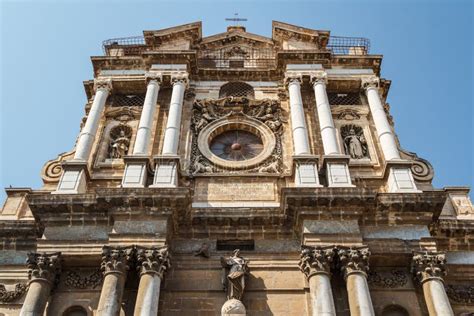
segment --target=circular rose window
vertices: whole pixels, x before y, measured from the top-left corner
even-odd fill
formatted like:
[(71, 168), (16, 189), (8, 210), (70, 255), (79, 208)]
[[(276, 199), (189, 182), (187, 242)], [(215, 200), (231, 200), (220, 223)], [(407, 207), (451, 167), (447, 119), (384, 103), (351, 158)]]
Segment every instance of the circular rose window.
[(249, 160), (259, 155), (263, 149), (263, 142), (260, 137), (250, 132), (242, 130), (229, 130), (218, 135), (212, 139), (209, 146), (212, 153), (218, 157), (226, 160), (237, 161)]

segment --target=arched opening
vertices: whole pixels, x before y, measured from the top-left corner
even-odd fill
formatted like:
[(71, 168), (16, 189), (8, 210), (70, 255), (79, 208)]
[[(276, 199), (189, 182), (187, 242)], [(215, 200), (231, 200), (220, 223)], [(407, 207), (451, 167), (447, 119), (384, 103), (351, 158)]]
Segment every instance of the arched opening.
[(406, 309), (398, 305), (390, 305), (386, 307), (385, 307), (382, 312), (382, 316), (409, 316), (409, 314)]
[(63, 316), (88, 316), (88, 314), (85, 308), (80, 306), (71, 306), (73, 307), (69, 307), (63, 314)]
[(219, 98), (230, 97), (245, 97), (249, 99), (253, 99), (254, 97), (254, 90), (252, 86), (244, 82), (240, 82), (239, 81), (235, 82), (229, 82), (221, 86), (219, 93)]

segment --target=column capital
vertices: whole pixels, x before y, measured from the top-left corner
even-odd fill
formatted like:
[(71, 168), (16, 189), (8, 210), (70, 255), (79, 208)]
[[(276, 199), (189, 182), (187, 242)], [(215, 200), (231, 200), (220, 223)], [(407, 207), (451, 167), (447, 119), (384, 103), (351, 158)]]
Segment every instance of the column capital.
[(129, 263), (132, 256), (134, 252), (134, 247), (118, 247), (104, 246), (102, 252), (102, 258), (101, 269), (104, 274), (104, 276), (111, 273), (125, 274), (129, 267)]
[(379, 77), (375, 76), (365, 76), (361, 78), (361, 87), (366, 90), (370, 88), (378, 88), (380, 84), (380, 80)]
[(337, 248), (337, 254), (339, 261), (339, 267), (343, 273), (345, 280), (350, 274), (357, 273), (361, 273), (366, 276), (369, 269), (369, 262), (370, 252), (368, 246), (348, 247), (343, 247), (341, 246)]
[(138, 263), (137, 268), (141, 275), (146, 274), (157, 274), (162, 280), (165, 273), (171, 266), (170, 262), (170, 258), (167, 246), (157, 248), (137, 248), (137, 261)]
[(147, 84), (151, 82), (149, 81), (156, 81), (159, 85), (162, 81), (162, 75), (161, 73), (153, 72), (147, 72), (145, 75), (145, 79), (147, 83)]
[(302, 83), (303, 77), (302, 73), (291, 72), (287, 72), (286, 74), (285, 72), (285, 80), (284, 78), (285, 85), (288, 85), (292, 83), (296, 83), (296, 82), (300, 84)]
[(316, 71), (313, 73), (311, 73), (310, 78), (310, 80), (313, 85), (321, 83), (323, 84), (327, 84), (328, 79), (327, 78), (327, 73), (324, 71)]
[(443, 281), (443, 277), (447, 274), (446, 271), (446, 258), (445, 253), (441, 252), (419, 251), (413, 252), (412, 264), (411, 269), (415, 277), (419, 282), (423, 283), (431, 279), (437, 279)]
[(300, 269), (305, 275), (307, 279), (316, 274), (324, 273), (325, 274), (329, 274), (331, 269), (333, 265), (335, 253), (335, 247), (333, 246), (320, 247), (302, 246), (302, 252), (301, 250), (299, 265)]
[(28, 267), (28, 273), (30, 282), (37, 281), (43, 281), (49, 283), (52, 287), (58, 280), (59, 276), (61, 272), (61, 252), (46, 254), (48, 253), (28, 253), (27, 263)]
[(175, 72), (171, 73), (171, 81), (173, 85), (177, 83), (183, 83), (187, 86), (189, 82), (189, 74), (186, 72)]
[(112, 80), (108, 78), (102, 78), (100, 79), (94, 79), (94, 91), (96, 91), (100, 89), (105, 89), (109, 91), (109, 93), (112, 89)]

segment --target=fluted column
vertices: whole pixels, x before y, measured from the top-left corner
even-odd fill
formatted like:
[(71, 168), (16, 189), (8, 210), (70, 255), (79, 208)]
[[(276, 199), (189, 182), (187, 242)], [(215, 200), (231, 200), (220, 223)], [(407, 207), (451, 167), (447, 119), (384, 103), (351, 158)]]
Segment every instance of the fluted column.
[(137, 254), (138, 268), (140, 275), (140, 280), (135, 307), (134, 316), (156, 316), (158, 312), (158, 308), (160, 293), (160, 285), (165, 273), (170, 268), (170, 260), (167, 247), (161, 247), (163, 248), (139, 249)]
[(61, 258), (60, 253), (46, 254), (30, 253), (27, 260), (30, 280), (28, 290), (22, 308), (20, 312), (20, 316), (39, 316), (43, 315), (47, 303), (52, 289), (54, 286), (61, 270)]
[(327, 76), (326, 72), (322, 71), (316, 71), (311, 76), (315, 96), (317, 112), (320, 128), (321, 136), (323, 144), (324, 152), (323, 164), (325, 168), (327, 181), (329, 187), (353, 187), (348, 167), (349, 157), (341, 153), (340, 149), (337, 142), (337, 135), (326, 90)]
[(351, 316), (370, 316), (375, 315), (370, 295), (367, 279), (367, 273), (369, 269), (369, 261), (370, 251), (365, 245), (360, 247), (338, 247), (338, 252), (340, 267), (346, 281), (350, 312)]
[(153, 125), (153, 120), (155, 112), (158, 95), (162, 78), (161, 74), (157, 73), (146, 73), (147, 86), (147, 90), (138, 128), (135, 144), (133, 150), (133, 154), (124, 158), (126, 164), (123, 176), (122, 187), (145, 187), (146, 183), (147, 173), (148, 153), (150, 145), (151, 129)]
[(181, 117), (185, 90), (188, 82), (188, 77), (187, 73), (185, 74), (180, 74), (172, 75), (173, 86), (171, 100), (168, 113), (167, 124), (164, 137), (162, 155), (177, 155), (180, 135)]
[(100, 118), (104, 109), (107, 98), (112, 88), (112, 84), (111, 80), (103, 80), (99, 79), (94, 81), (94, 85), (95, 93), (92, 105), (88, 114), (85, 125), (82, 129), (77, 142), (74, 158), (76, 160), (82, 160), (87, 161), (89, 157), (93, 143), (94, 142), (98, 127)]
[(421, 192), (417, 189), (410, 167), (411, 163), (403, 160), (401, 158), (396, 141), (395, 136), (389, 123), (379, 93), (379, 78), (375, 76), (362, 77), (362, 86), (365, 90), (367, 97), (371, 114), (377, 131), (379, 141), (386, 163), (386, 168), (387, 188), (388, 192)]
[(415, 252), (412, 261), (412, 271), (415, 277), (420, 283), (422, 286), (426, 305), (430, 316), (450, 316), (454, 314), (445, 290), (443, 277), (446, 275), (446, 259), (444, 253), (436, 252)]
[(121, 305), (127, 271), (129, 268), (129, 261), (133, 251), (133, 248), (115, 248), (107, 246), (104, 246), (102, 256), (102, 261), (101, 268), (104, 274), (104, 279), (101, 291), (97, 312), (97, 316), (116, 316), (120, 315)]
[(299, 264), (301, 270), (305, 275), (309, 283), (311, 300), (312, 312), (312, 316), (335, 316), (336, 314), (330, 279), (330, 270), (332, 266), (335, 253), (334, 251), (334, 247), (312, 247), (304, 246)]
[(188, 74), (185, 72), (179, 72), (171, 75), (173, 86), (166, 127), (163, 143), (162, 155), (155, 158), (156, 165), (154, 178), (152, 187), (178, 187), (178, 167), (179, 163), (178, 150), (180, 138), (181, 119), (184, 95), (186, 87), (188, 83)]

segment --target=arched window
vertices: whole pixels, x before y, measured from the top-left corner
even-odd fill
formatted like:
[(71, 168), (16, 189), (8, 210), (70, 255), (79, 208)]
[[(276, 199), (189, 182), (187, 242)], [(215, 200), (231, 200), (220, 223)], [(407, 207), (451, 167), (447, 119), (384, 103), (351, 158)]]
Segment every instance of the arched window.
[(63, 314), (63, 316), (88, 316), (86, 309), (80, 306), (71, 306), (73, 307), (69, 307)]
[(398, 305), (390, 305), (386, 307), (385, 307), (382, 312), (382, 316), (409, 316), (409, 314), (406, 309)]
[(242, 82), (229, 82), (220, 87), (219, 98), (230, 97), (245, 97), (249, 99), (253, 99), (254, 97), (254, 91), (253, 87), (246, 83)]

